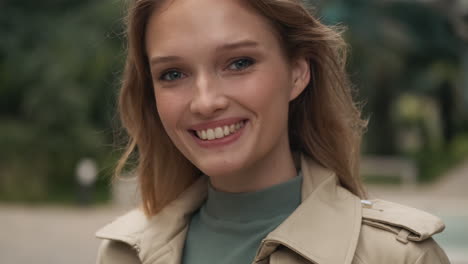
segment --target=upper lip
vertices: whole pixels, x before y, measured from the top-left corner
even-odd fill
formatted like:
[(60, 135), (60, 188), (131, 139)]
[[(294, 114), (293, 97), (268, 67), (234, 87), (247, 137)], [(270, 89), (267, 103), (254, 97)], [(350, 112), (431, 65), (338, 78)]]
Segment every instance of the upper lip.
[(196, 131), (201, 130), (205, 130), (211, 128), (222, 127), (228, 125), (234, 124), (246, 119), (247, 118), (236, 117), (232, 117), (234, 118), (229, 118), (218, 120), (207, 122), (197, 124), (190, 127), (189, 129), (192, 130)]

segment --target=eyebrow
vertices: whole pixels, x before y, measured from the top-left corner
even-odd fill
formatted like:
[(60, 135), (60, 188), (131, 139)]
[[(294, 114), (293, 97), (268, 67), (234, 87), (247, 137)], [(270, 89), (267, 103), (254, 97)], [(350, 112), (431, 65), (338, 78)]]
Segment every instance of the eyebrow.
[[(215, 49), (217, 52), (231, 50), (248, 47), (256, 47), (260, 45), (256, 42), (251, 40), (243, 40), (245, 41), (241, 41), (225, 44), (219, 46)], [(182, 60), (182, 57), (176, 56), (157, 56), (150, 59), (150, 64), (153, 65), (161, 63), (165, 63), (178, 61)]]
[(243, 40), (245, 41), (241, 41), (225, 44), (220, 46), (216, 48), (217, 51), (230, 50), (246, 47), (256, 47), (260, 45), (256, 42), (251, 40)]
[(152, 65), (154, 65), (160, 63), (165, 63), (177, 61), (182, 59), (181, 57), (177, 56), (157, 56), (153, 58), (151, 58), (150, 63)]

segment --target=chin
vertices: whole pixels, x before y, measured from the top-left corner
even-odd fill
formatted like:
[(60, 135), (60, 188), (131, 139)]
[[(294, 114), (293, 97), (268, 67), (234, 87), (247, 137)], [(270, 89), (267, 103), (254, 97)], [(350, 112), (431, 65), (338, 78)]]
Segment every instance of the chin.
[(211, 177), (223, 177), (227, 176), (231, 174), (235, 174), (243, 168), (245, 168), (246, 165), (244, 161), (232, 159), (232, 155), (227, 155), (231, 157), (225, 158), (221, 156), (210, 158), (206, 157), (201, 160), (198, 160), (195, 164), (203, 173)]

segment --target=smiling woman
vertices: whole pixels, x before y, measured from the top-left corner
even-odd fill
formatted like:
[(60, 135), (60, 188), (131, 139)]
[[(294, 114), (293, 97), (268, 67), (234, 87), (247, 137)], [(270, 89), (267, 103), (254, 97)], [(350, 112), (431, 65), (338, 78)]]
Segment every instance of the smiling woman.
[[(137, 175), (142, 196), (142, 208), (133, 211), (98, 232), (98, 236), (105, 239), (100, 250), (98, 263), (407, 263), (447, 263), (445, 254), (429, 236), (442, 230), (443, 224), (436, 218), (423, 212), (382, 201), (361, 201), (366, 195), (358, 174), (361, 134), (366, 125), (354, 103), (344, 67), (346, 54), (345, 45), (337, 31), (325, 26), (315, 19), (299, 0), (238, 0), (230, 1), (208, 0), (138, 0), (129, 8), (128, 25), (128, 56), (119, 105), (122, 122), (130, 137), (129, 145), (117, 168), (118, 175), (133, 152), (138, 154)], [(403, 212), (402, 218), (394, 217)]]

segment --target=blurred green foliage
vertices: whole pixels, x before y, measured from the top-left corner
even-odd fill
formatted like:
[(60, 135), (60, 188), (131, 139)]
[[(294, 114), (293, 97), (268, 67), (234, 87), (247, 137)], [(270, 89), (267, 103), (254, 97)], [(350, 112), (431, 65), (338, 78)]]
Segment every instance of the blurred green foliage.
[[(419, 180), (426, 181), (433, 179), (455, 164), (468, 156), (468, 147), (461, 138), (465, 138), (468, 132), (468, 82), (466, 76), (468, 69), (468, 45), (466, 37), (460, 34), (460, 27), (468, 29), (461, 16), (468, 16), (468, 10), (457, 9), (461, 4), (456, 1), (406, 1), (332, 0), (320, 1), (316, 0), (320, 7), (319, 12), (326, 23), (346, 25), (347, 29), (345, 37), (350, 45), (351, 53), (349, 67), (351, 77), (359, 92), (359, 96), (364, 102), (364, 116), (369, 118), (369, 127), (364, 140), (364, 152), (377, 155), (402, 155), (414, 161), (419, 169)], [(408, 144), (417, 146), (408, 151)], [(407, 101), (409, 97), (418, 99)]]
[(439, 104), (443, 125), (447, 129), (446, 144), (453, 138), (455, 130), (460, 130), (463, 123), (467, 118), (461, 95), (466, 93), (465, 84), (458, 83), (465, 70), (461, 64), (468, 44), (456, 34), (451, 12), (448, 6), (444, 8), (415, 1), (396, 1), (336, 0), (334, 1), (323, 1), (321, 12), (326, 22), (332, 24), (342, 24), (348, 27), (346, 37), (351, 47), (351, 58), (349, 70), (361, 96), (367, 103), (364, 109), (370, 120), (366, 151), (372, 153), (394, 155), (398, 153), (397, 125), (391, 111), (401, 94), (408, 93), (433, 97)]
[[(73, 201), (76, 192), (75, 167), (80, 158), (91, 157), (99, 164), (98, 199), (105, 199), (108, 194), (108, 181), (119, 152), (113, 146), (113, 131), (118, 125), (115, 116), (115, 102), (125, 55), (122, 18), (124, 11), (124, 2), (119, 0), (67, 0), (20, 1), (7, 0), (0, 2), (0, 36), (0, 154), (0, 200), (42, 201), (47, 200)], [(365, 140), (365, 152), (382, 155), (406, 155), (416, 161), (422, 171), (423, 178), (430, 179), (467, 155), (467, 110), (462, 98), (467, 98), (466, 85), (460, 78), (468, 70), (467, 43), (455, 33), (451, 12), (437, 7), (412, 1), (322, 0), (311, 1), (318, 6), (318, 14), (327, 24), (342, 24), (347, 26), (346, 38), (351, 47), (349, 70), (365, 106), (365, 116), (370, 118), (370, 125)], [(407, 151), (401, 148), (401, 129), (415, 132), (422, 142), (417, 150)], [(411, 96), (431, 99), (422, 102), (435, 102), (437, 118), (418, 109), (428, 109), (410, 100)], [(434, 139), (426, 135), (440, 135), (441, 144), (428, 148)]]
[[(109, 170), (103, 169), (109, 167), (112, 159), (112, 126), (116, 90), (124, 56), (121, 34), (122, 30), (122, 3), (114, 1), (63, 1), (45, 0), (43, 1), (1, 1), (0, 8), (2, 12), (0, 24), (0, 34), (3, 38), (0, 42), (0, 145), (2, 149), (0, 153), (0, 199), (39, 201), (45, 199), (72, 199), (75, 191), (75, 167), (79, 159), (86, 157), (95, 158), (101, 167), (101, 175), (109, 175)], [(99, 180), (97, 184), (103, 187), (105, 180)]]
[(415, 163), (419, 169), (419, 180), (424, 183), (433, 180), (449, 169), (466, 159), (468, 156), (468, 134), (464, 134), (455, 137), (450, 143), (443, 147), (438, 147), (434, 149), (426, 149), (412, 153), (406, 154), (417, 162)]

